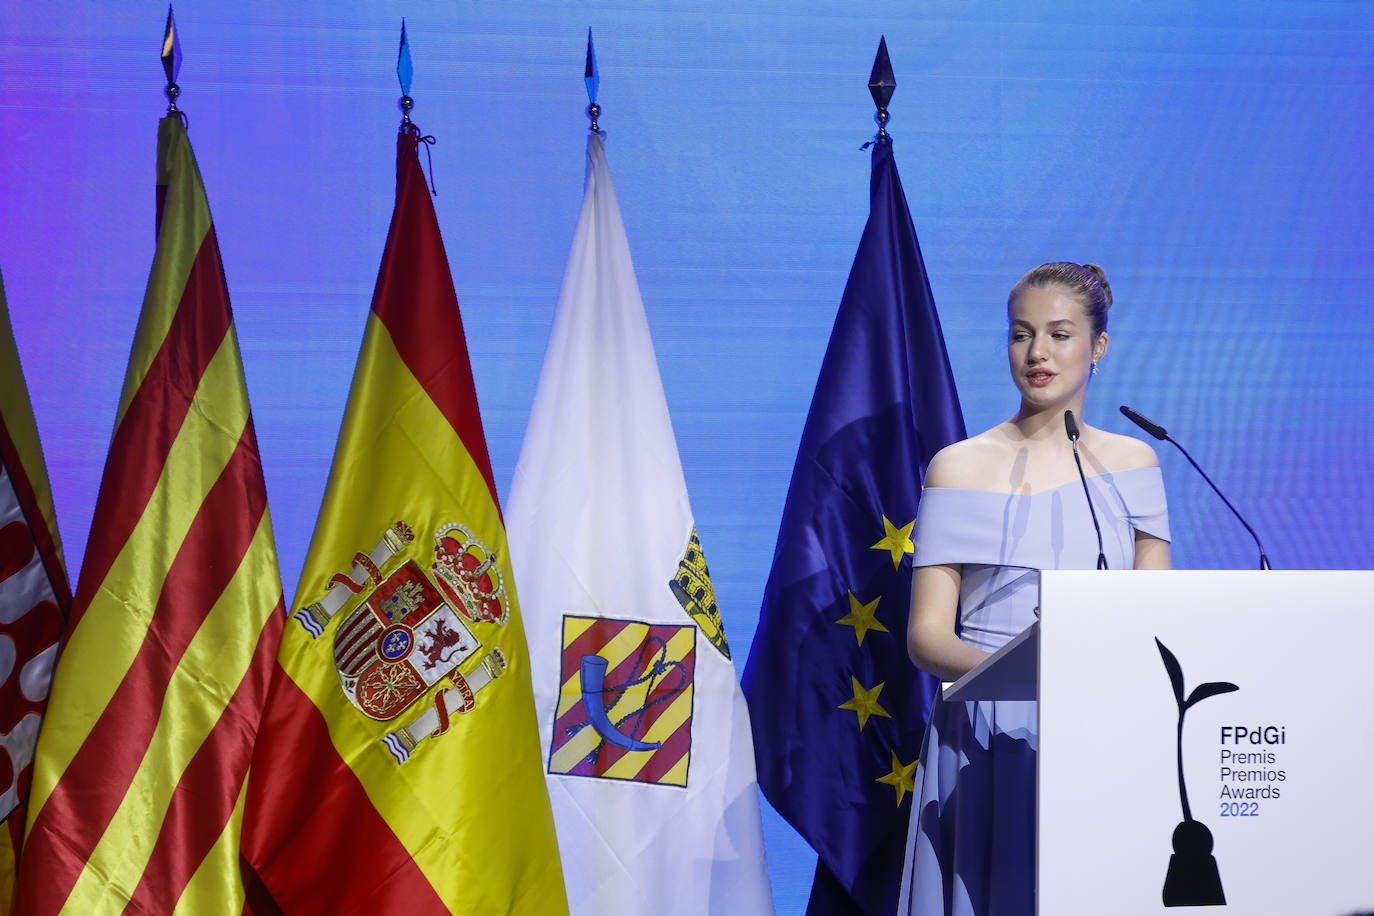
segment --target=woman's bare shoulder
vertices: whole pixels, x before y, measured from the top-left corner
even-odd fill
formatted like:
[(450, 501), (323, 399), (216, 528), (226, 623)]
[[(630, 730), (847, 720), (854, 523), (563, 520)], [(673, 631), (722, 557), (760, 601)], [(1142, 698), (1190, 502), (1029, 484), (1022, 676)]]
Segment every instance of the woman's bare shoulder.
[(926, 472), (925, 485), (934, 487), (968, 489), (987, 489), (993, 468), (1004, 466), (1007, 460), (1008, 449), (1005, 434), (999, 432), (1000, 426), (947, 446), (933, 457)]
[(1120, 471), (1159, 466), (1159, 459), (1153, 447), (1140, 439), (1125, 435), (1096, 430), (1098, 440), (1096, 447), (1108, 471)]

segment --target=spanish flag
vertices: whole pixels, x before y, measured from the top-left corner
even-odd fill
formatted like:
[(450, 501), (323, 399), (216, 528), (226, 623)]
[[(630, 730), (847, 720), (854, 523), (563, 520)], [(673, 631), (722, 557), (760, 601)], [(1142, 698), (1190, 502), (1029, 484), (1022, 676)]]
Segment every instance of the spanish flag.
[(157, 244), (73, 607), (68, 641), (61, 655), (35, 762), (30, 821), (20, 870), (17, 904), (21, 913), (225, 913), (242, 911), (243, 894), (238, 862), (243, 789), (284, 618), (278, 567), (259, 456), (216, 236), (200, 174), (180, 115), (168, 114), (159, 127)]
[(245, 817), (244, 856), (256, 875), (249, 894), (254, 913), (557, 914), (567, 910), (553, 820), (541, 766), (527, 649), (453, 281), (418, 154), (421, 134), (407, 121), (398, 138), (396, 203), (330, 477), (280, 653), (278, 670), (253, 765)]
[(0, 277), (0, 640), (8, 640), (9, 662), (0, 679), (0, 853), (0, 913), (8, 912), (13, 901), (17, 865), (22, 842), (34, 750), (71, 599), (42, 451), (9, 320), (3, 285)]

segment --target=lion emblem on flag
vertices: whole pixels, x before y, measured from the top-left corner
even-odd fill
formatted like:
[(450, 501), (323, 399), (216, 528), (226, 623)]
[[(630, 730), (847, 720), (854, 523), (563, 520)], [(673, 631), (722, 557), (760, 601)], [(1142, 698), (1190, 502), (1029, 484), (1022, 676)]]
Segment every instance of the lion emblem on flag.
[(414, 561), (407, 561), (386, 577), (340, 625), (334, 637), (334, 659), (346, 696), (366, 717), (381, 721), (393, 719), (442, 679), (456, 673), (458, 666), (481, 649), (481, 643)]

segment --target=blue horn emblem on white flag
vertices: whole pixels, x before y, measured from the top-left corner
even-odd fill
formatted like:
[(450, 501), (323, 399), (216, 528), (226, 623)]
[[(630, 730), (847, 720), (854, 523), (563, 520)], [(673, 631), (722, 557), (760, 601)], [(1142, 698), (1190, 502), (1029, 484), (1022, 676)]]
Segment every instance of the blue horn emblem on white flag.
[(660, 742), (644, 742), (623, 733), (610, 721), (603, 699), (605, 672), (608, 664), (606, 659), (597, 655), (585, 655), (581, 660), (580, 669), (582, 689), (582, 703), (591, 724), (602, 738), (617, 747), (631, 751), (641, 751), (654, 750), (660, 747)]

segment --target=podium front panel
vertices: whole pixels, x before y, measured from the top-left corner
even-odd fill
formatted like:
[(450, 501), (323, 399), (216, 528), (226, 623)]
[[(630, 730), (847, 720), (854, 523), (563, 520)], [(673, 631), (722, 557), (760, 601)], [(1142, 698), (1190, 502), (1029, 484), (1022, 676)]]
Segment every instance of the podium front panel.
[[(1236, 914), (1350, 914), (1374, 911), (1374, 677), (1368, 661), (1374, 645), (1374, 571), (1073, 571), (1041, 574), (1038, 830), (1038, 912), (1047, 916), (1181, 912), (1179, 908), (1207, 905)], [(1195, 699), (1182, 715), (1180, 784), (1180, 707), (1173, 684), (1181, 676), (1183, 700)]]

